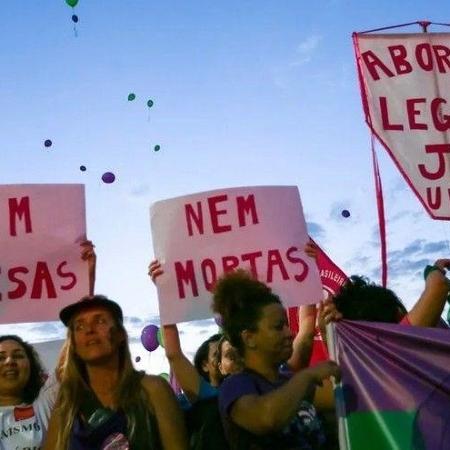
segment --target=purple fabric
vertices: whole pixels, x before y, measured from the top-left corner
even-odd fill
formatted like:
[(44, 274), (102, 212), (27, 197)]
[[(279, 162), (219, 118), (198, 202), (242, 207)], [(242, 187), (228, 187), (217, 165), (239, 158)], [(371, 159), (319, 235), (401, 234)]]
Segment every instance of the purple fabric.
[(399, 411), (416, 411), (414, 430), (423, 440), (426, 449), (438, 450), (450, 449), (450, 330), (434, 328), (410, 327), (394, 324), (343, 321), (336, 324), (334, 345), (337, 352), (337, 359), (342, 371), (343, 416), (356, 412)]
[[(127, 424), (126, 419), (123, 413), (117, 412), (112, 415), (107, 421), (95, 429), (91, 429), (81, 421), (78, 416), (75, 420), (70, 439), (70, 450), (102, 450), (110, 448), (117, 448), (117, 450), (127, 450), (130, 448), (127, 438)], [(120, 442), (120, 446), (113, 447), (115, 439), (116, 443)], [(118, 438), (120, 435), (120, 441)]]

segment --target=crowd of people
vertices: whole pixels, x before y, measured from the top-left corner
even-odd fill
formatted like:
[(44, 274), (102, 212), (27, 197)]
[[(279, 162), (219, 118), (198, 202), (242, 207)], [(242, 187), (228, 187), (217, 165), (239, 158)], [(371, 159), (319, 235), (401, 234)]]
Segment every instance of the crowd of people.
[[(296, 449), (338, 449), (336, 424), (329, 412), (334, 406), (331, 380), (339, 382), (340, 370), (336, 363), (331, 360), (309, 366), (316, 320), (323, 330), (326, 323), (342, 319), (399, 323), (405, 326), (437, 327), (449, 292), (449, 283), (444, 273), (450, 266), (450, 259), (440, 259), (424, 270), (425, 289), (409, 312), (392, 291), (371, 283), (363, 277), (352, 276), (336, 296), (317, 305), (301, 306), (300, 332), (293, 338), (281, 299), (266, 285), (241, 268), (224, 274), (215, 285), (212, 301), (212, 311), (221, 316), (222, 330), (209, 338), (199, 347), (192, 362), (183, 353), (176, 324), (162, 326), (167, 359), (180, 390), (176, 392), (163, 378), (142, 373), (133, 367), (122, 311), (118, 303), (104, 296), (94, 294), (96, 258), (92, 242), (86, 241), (81, 244), (81, 257), (89, 266), (90, 294), (61, 310), (60, 319), (67, 328), (67, 337), (54, 372), (46, 375), (34, 348), (16, 335), (0, 336), (0, 415), (1, 425), (0, 450), (54, 450), (229, 449), (235, 450)], [(149, 267), (149, 276), (156, 283), (164, 274), (159, 261), (153, 261)], [(309, 243), (306, 250), (313, 259), (314, 247)]]

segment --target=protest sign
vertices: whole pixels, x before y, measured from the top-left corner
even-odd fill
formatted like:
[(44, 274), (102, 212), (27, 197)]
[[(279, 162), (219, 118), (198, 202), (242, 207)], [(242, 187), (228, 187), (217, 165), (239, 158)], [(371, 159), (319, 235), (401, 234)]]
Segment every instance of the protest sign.
[(419, 34), (354, 34), (354, 42), (361, 88), (362, 99), (366, 122), (393, 159), (402, 174), (431, 217), (438, 219), (450, 219), (450, 107), (449, 103), (450, 69), (450, 33), (421, 33)]
[(281, 299), (286, 307), (306, 303), (315, 303), (323, 297), (318, 269), (313, 260), (303, 252), (308, 237), (298, 189), (294, 187), (245, 187), (210, 191), (157, 202), (151, 208), (151, 224), (155, 257), (161, 262), (164, 273), (157, 281), (161, 321), (165, 324), (211, 317), (211, 291), (217, 279), (225, 272), (238, 268), (247, 269), (261, 281), (268, 284)]
[(61, 308), (88, 294), (88, 271), (86, 263), (81, 260), (79, 242), (86, 237), (84, 185), (46, 185), (29, 185), (4, 185), (0, 187), (0, 323), (32, 322), (56, 320)]

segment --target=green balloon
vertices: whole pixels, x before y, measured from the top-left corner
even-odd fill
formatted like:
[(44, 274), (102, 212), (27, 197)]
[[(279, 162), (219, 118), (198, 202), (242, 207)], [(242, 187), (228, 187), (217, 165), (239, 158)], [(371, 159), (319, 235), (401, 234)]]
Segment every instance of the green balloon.
[(150, 109), (154, 104), (154, 103), (150, 98), (147, 102), (147, 105)]
[(159, 344), (163, 349), (164, 347), (164, 337), (161, 328), (159, 328), (157, 334), (157, 340)]
[(128, 96), (128, 101), (132, 101), (135, 100), (136, 97), (134, 93), (130, 93)]
[(170, 382), (170, 379), (169, 374), (165, 373), (160, 373), (159, 376), (163, 378), (168, 382)]
[(161, 145), (155, 145), (154, 147), (154, 151), (157, 152), (159, 151), (161, 147), (159, 146)]
[(73, 8), (74, 7), (78, 4), (78, 0), (65, 0), (67, 5)]

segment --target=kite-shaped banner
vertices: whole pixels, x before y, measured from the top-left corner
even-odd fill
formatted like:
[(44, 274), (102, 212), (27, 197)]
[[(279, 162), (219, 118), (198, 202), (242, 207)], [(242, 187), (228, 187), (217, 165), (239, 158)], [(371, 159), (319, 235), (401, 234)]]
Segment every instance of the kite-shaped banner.
[(450, 37), (450, 33), (422, 33), (420, 34), (354, 34), (354, 42), (364, 110), (366, 121), (373, 132), (384, 146), (415, 193), (431, 217), (438, 219), (450, 219)]

